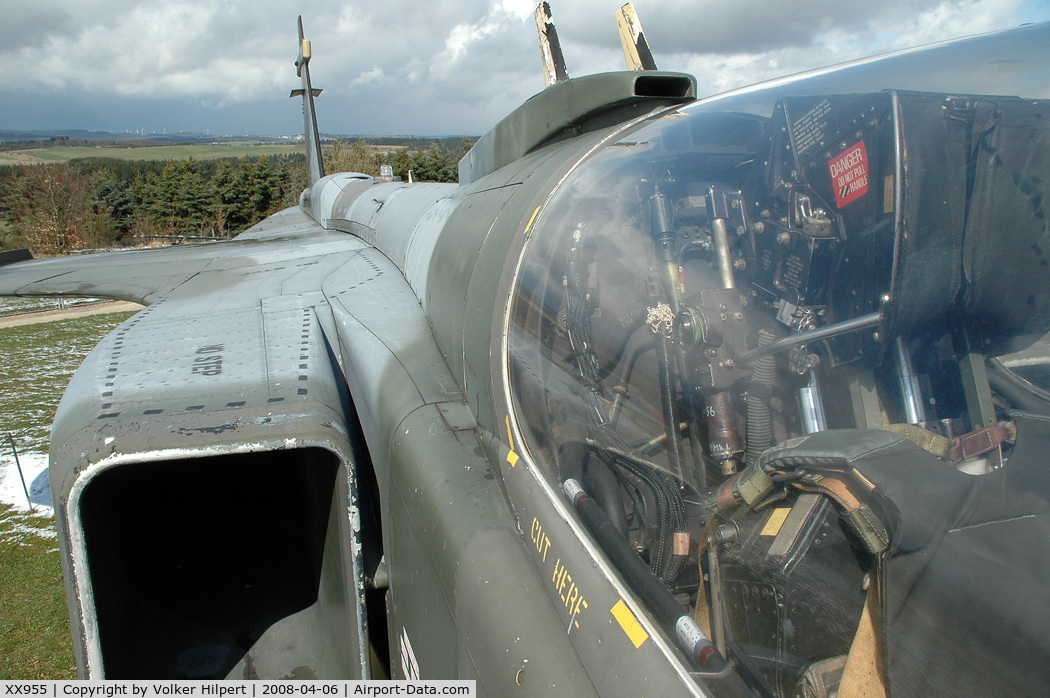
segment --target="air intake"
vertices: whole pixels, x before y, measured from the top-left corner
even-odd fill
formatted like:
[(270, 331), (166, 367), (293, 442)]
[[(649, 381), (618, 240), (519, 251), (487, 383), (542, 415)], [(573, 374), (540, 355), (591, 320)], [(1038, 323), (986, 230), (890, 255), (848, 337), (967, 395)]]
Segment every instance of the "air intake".
[(590, 75), (554, 83), (507, 116), (479, 140), (459, 163), (459, 182), (466, 185), (514, 161), (541, 146), (626, 121), (656, 109), (696, 100), (696, 80), (689, 74), (651, 71), (623, 71)]
[(636, 73), (637, 77), (634, 84), (634, 93), (636, 97), (656, 98), (672, 100), (688, 100), (695, 99), (696, 91), (696, 83), (692, 76), (681, 74)]
[[(114, 466), (97, 475), (84, 490), (79, 507), (106, 679), (161, 678), (258, 678), (253, 671), (266, 675), (272, 649), (301, 656), (299, 661), (317, 674), (353, 675), (353, 656), (346, 636), (354, 621), (346, 614), (339, 518), (341, 509), (336, 485), (341, 459), (324, 448), (303, 448)], [(316, 667), (319, 656), (342, 657), (344, 667)], [(283, 626), (312, 628), (309, 634), (282, 631)]]

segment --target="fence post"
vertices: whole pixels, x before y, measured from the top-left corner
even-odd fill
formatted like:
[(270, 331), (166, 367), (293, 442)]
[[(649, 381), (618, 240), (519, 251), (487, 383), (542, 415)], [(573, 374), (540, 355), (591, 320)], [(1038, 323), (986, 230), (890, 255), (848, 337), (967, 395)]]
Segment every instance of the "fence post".
[(28, 505), (31, 511), (35, 512), (35, 509), (32, 503), (21, 467), (16, 446), (12, 435), (9, 432), (7, 435), (19, 474)]

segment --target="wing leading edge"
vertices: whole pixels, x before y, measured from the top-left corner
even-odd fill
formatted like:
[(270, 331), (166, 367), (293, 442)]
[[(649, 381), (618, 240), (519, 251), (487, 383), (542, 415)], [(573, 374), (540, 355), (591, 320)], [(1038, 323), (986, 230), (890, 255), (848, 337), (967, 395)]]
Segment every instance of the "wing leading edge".
[[(275, 256), (288, 256), (326, 240), (338, 239), (346, 236), (326, 232), (298, 209), (288, 209), (274, 215), (233, 240), (179, 247), (119, 251), (46, 259), (29, 259), (0, 267), (0, 295), (35, 296), (98, 297), (132, 301), (147, 305), (169, 296), (189, 280), (208, 270), (252, 267)], [(276, 244), (263, 246), (263, 241)]]

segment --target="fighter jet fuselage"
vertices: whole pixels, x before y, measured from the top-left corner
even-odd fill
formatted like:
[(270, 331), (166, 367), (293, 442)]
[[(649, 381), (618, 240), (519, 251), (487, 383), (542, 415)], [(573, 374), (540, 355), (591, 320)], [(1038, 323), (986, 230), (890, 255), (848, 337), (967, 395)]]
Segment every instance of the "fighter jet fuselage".
[(1042, 197), (1050, 182), (1050, 102), (1045, 90), (1046, 25), (844, 66), (698, 101), (690, 75), (643, 70), (567, 79), (550, 47), (552, 85), (491, 129), (461, 161), (459, 184), (403, 182), (356, 173), (321, 174), (305, 42), (298, 59), (314, 175), (300, 202), (225, 243), (12, 263), (0, 269), (0, 292), (21, 295), (94, 295), (136, 300), (149, 306), (100, 343), (73, 377), (52, 427), (51, 475), (79, 670), (89, 678), (468, 678), (487, 694), (629, 695), (1031, 692), (1046, 684), (1050, 638), (1045, 631), (1047, 528), (1045, 449), (1050, 393), (1040, 385), (1050, 313)]

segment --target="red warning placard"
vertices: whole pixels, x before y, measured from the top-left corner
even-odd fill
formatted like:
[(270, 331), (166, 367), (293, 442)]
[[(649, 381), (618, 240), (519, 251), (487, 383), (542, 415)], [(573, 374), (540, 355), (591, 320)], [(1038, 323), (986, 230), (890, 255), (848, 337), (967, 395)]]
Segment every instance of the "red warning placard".
[(829, 168), (837, 206), (841, 208), (867, 193), (869, 188), (869, 172), (868, 159), (864, 142), (860, 141), (829, 161)]

